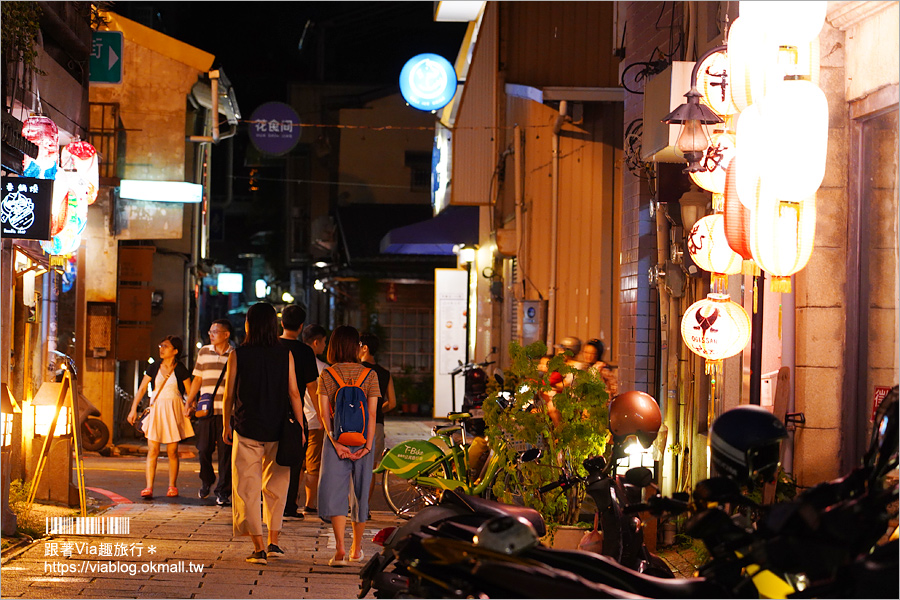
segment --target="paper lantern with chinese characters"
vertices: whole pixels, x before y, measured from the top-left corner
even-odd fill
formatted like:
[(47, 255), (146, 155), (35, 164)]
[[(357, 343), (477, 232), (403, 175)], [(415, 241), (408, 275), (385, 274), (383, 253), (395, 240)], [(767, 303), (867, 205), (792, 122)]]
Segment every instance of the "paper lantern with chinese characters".
[(74, 175), (71, 179), (70, 186), (88, 205), (93, 204), (97, 199), (99, 184), (98, 156), (95, 148), (87, 142), (81, 141), (75, 141), (62, 148), (60, 161), (63, 169), (74, 171)]
[(681, 333), (684, 342), (690, 350), (706, 359), (706, 372), (710, 373), (713, 367), (719, 367), (723, 359), (736, 355), (745, 348), (750, 338), (750, 319), (743, 307), (732, 301), (727, 294), (709, 294), (706, 298), (691, 305), (684, 313), (681, 324)]
[(72, 190), (68, 190), (66, 197), (67, 202), (66, 219), (62, 230), (51, 238), (49, 242), (40, 242), (42, 248), (47, 254), (56, 255), (67, 255), (76, 251), (80, 245), (82, 233), (86, 227), (87, 219), (87, 203), (79, 198)]
[[(823, 91), (811, 82), (803, 80), (785, 80), (770, 89), (759, 103), (760, 129), (756, 143), (768, 145), (767, 158), (762, 166), (761, 175), (771, 187), (772, 192), (778, 199), (798, 202), (814, 194), (821, 184), (825, 173), (828, 139), (828, 105)], [(736, 139), (741, 142), (740, 133)], [(783, 154), (779, 159), (779, 149)]]
[(743, 259), (742, 274), (756, 276), (760, 275), (758, 266), (753, 260), (750, 241), (750, 230), (751, 212), (738, 200), (736, 186), (736, 172), (739, 168), (739, 160), (733, 159), (728, 167), (726, 177), (726, 189), (724, 197), (724, 225), (726, 238), (730, 247)]
[(712, 109), (715, 113), (721, 117), (735, 114), (738, 110), (733, 101), (731, 96), (729, 71), (730, 67), (728, 56), (723, 50), (711, 54), (703, 60), (698, 68), (697, 85), (698, 90), (702, 95), (701, 101)]
[(50, 235), (54, 236), (60, 233), (66, 224), (69, 202), (68, 198), (69, 190), (66, 171), (58, 171), (54, 183), (51, 204), (51, 222)]
[(724, 226), (724, 218), (722, 214), (718, 213), (703, 217), (696, 222), (692, 228), (687, 241), (690, 255), (698, 267), (712, 274), (712, 289), (720, 289), (727, 284), (727, 275), (741, 272), (742, 266), (742, 258), (732, 250), (727, 241)]
[(748, 28), (754, 31), (763, 32), (777, 44), (783, 46), (797, 46), (811, 41), (818, 36), (825, 22), (828, 1), (811, 0), (799, 1), (767, 0), (739, 1), (739, 10), (740, 18)]
[(815, 195), (800, 202), (790, 202), (775, 199), (772, 195), (761, 194), (756, 207), (751, 213), (750, 239), (752, 256), (755, 262), (772, 277), (770, 289), (774, 292), (791, 293), (791, 276), (805, 267), (813, 251), (816, 223), (816, 200)]
[(690, 178), (700, 187), (715, 194), (724, 194), (726, 183), (726, 170), (735, 154), (735, 137), (733, 133), (718, 129), (710, 138), (710, 142), (705, 155), (700, 164), (705, 170), (690, 173)]
[(35, 159), (25, 154), (23, 161), (23, 171), (22, 176), (46, 179), (54, 179), (58, 168), (58, 127), (50, 118), (43, 116), (29, 116), (23, 124), (22, 136), (38, 146), (38, 155)]

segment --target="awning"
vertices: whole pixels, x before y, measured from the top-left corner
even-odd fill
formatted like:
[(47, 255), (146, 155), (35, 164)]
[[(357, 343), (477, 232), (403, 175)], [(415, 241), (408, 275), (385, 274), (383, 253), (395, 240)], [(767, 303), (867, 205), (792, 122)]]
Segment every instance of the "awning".
[(478, 207), (464, 206), (449, 206), (436, 216), (428, 220), (391, 230), (380, 241), (380, 253), (387, 254), (453, 255), (453, 246), (463, 244), (470, 245), (478, 243)]

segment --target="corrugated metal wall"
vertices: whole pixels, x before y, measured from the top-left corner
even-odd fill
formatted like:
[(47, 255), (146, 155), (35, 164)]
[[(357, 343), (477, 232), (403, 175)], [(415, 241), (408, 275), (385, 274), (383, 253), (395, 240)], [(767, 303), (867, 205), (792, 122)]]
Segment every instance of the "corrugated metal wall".
[(459, 108), (453, 130), (453, 166), (450, 205), (485, 205), (490, 203), (491, 177), (495, 167), (497, 152), (496, 120), (498, 63), (497, 4), (492, 2), (487, 5), (460, 102)]
[(500, 2), (500, 28), (506, 80), (510, 82), (538, 87), (549, 86), (571, 86), (618, 87), (618, 71), (619, 59), (613, 55), (613, 2), (539, 2)]
[[(616, 206), (621, 204), (621, 180), (620, 163), (622, 131), (621, 104), (585, 104), (583, 122), (579, 125), (565, 125), (560, 140), (557, 288), (556, 337), (575, 336), (584, 341), (595, 337), (603, 340), (607, 348), (606, 359), (615, 361), (618, 276), (618, 242)], [(551, 144), (553, 123), (559, 113), (552, 108), (529, 100), (511, 98), (507, 105), (509, 123), (520, 123), (524, 131), (523, 152), (524, 156), (525, 246), (521, 264), (524, 277), (535, 285), (526, 285), (526, 299), (548, 298), (550, 288), (552, 164)], [(513, 186), (507, 185), (506, 193), (513, 194)]]

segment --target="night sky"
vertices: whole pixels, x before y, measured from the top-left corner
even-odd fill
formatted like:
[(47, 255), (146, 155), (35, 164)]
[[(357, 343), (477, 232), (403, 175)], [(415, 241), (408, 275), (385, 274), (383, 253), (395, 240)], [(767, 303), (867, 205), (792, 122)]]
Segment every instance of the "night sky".
[(454, 63), (467, 23), (436, 23), (433, 19), (433, 2), (188, 2), (116, 2), (111, 10), (146, 25), (150, 18), (156, 30), (216, 55), (216, 66), (222, 68), (234, 86), (242, 113), (248, 117), (259, 104), (268, 101), (284, 101), (287, 81), (396, 84), (403, 64), (416, 53), (436, 52)]

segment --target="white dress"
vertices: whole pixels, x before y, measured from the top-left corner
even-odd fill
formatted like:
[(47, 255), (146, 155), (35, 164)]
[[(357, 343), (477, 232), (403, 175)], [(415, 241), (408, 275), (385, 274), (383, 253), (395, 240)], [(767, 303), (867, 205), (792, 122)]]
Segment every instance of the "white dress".
[(154, 384), (155, 389), (165, 380), (162, 388), (156, 396), (149, 414), (143, 425), (143, 430), (148, 440), (155, 441), (164, 444), (177, 442), (195, 435), (189, 419), (183, 415), (184, 404), (174, 372), (169, 378), (158, 372)]

